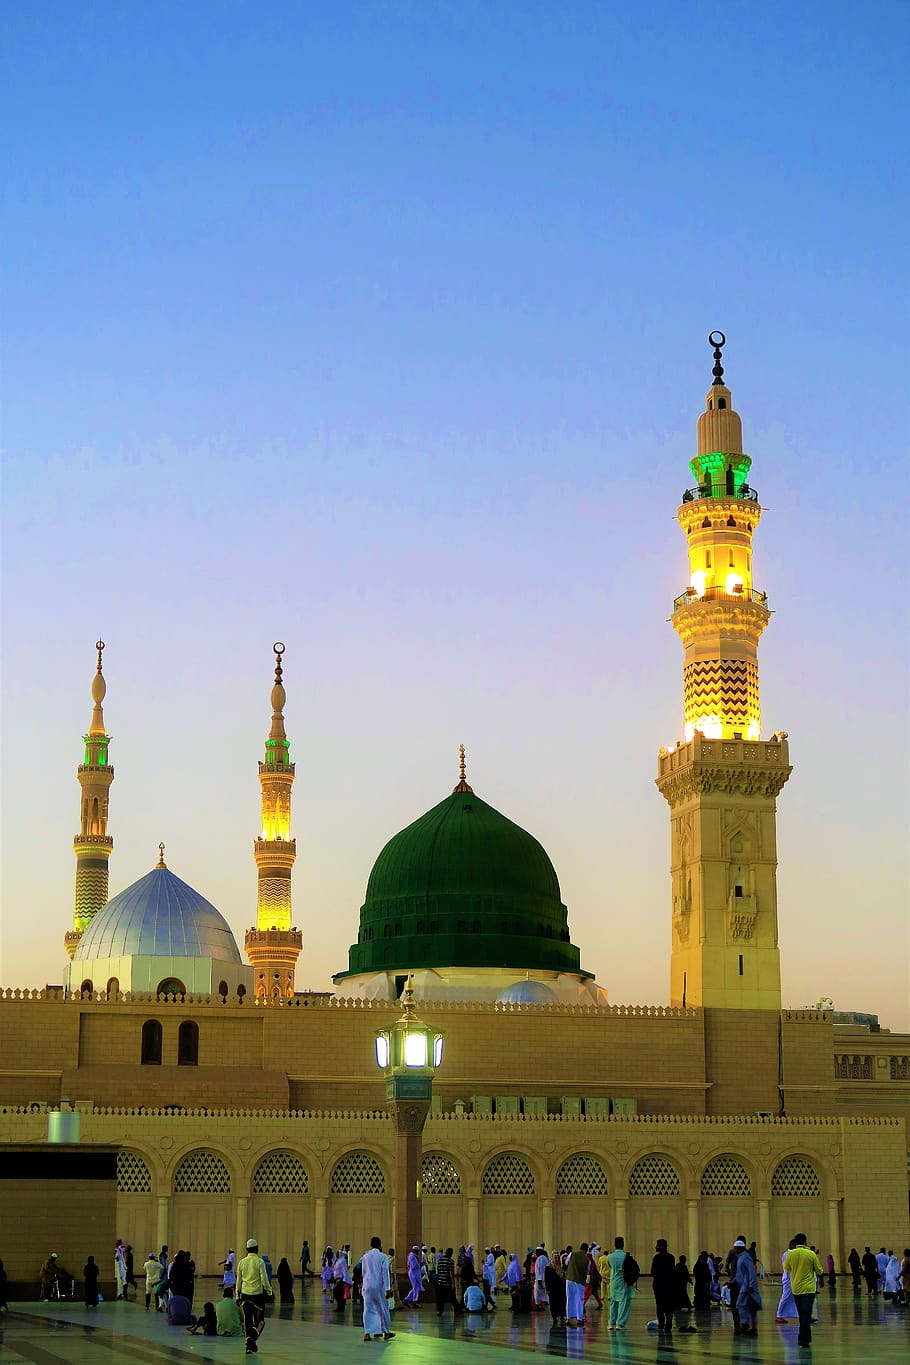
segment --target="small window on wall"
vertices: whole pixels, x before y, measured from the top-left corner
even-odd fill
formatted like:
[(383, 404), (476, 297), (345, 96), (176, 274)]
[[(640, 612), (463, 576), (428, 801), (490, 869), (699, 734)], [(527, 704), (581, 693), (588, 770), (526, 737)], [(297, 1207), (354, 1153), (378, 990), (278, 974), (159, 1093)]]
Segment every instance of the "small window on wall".
[(712, 558), (711, 551), (707, 550), (705, 553), (705, 568), (709, 570), (712, 566)]
[(146, 1065), (160, 1065), (162, 1053), (162, 1026), (157, 1020), (149, 1020), (143, 1023), (141, 1045), (141, 1064)]
[(728, 553), (728, 567), (733, 568), (735, 567), (735, 554), (733, 549), (730, 549)]
[(119, 981), (117, 977), (113, 977), (108, 980), (106, 988), (106, 993), (109, 998), (115, 998), (119, 992)]
[(228, 993), (228, 985), (226, 981), (223, 980), (218, 983), (218, 994), (222, 997), (226, 997)]
[(176, 978), (164, 978), (158, 985), (156, 994), (160, 996), (180, 996), (185, 995), (186, 991), (184, 983)]
[(198, 1065), (199, 1034), (198, 1025), (193, 1021), (183, 1021), (180, 1025), (178, 1033), (178, 1065), (188, 1065), (193, 1066)]
[(85, 979), (80, 986), (80, 993), (85, 994), (91, 994), (93, 991), (93, 983), (91, 979)]

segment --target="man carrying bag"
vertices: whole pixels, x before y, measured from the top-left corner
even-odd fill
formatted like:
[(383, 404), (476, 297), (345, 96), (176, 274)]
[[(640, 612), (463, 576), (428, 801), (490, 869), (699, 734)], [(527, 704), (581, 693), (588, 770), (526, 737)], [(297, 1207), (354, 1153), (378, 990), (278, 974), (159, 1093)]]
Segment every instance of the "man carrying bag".
[(236, 1268), (237, 1286), (237, 1298), (241, 1306), (246, 1340), (246, 1354), (258, 1353), (257, 1341), (264, 1328), (264, 1306), (267, 1299), (272, 1301), (273, 1295), (264, 1261), (259, 1254), (257, 1241), (251, 1238), (246, 1243), (247, 1253)]

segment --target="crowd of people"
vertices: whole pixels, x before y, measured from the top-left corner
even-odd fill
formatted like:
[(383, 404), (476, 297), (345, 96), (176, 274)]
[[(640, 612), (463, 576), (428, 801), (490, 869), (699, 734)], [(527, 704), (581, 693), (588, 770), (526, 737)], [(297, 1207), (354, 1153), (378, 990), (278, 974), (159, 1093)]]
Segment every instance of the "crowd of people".
[[(514, 1314), (548, 1312), (554, 1325), (582, 1329), (586, 1312), (608, 1310), (608, 1330), (624, 1332), (643, 1271), (619, 1235), (607, 1254), (595, 1240), (548, 1251), (542, 1242), (521, 1257), (497, 1244), (479, 1250), (472, 1244), (443, 1248), (413, 1245), (399, 1267), (394, 1247), (384, 1251), (379, 1237), (355, 1260), (349, 1243), (325, 1247), (318, 1272), (305, 1239), (298, 1259), (301, 1284), (318, 1277), (336, 1312), (343, 1314), (349, 1303), (362, 1303), (364, 1340), (393, 1338), (390, 1313), (431, 1303), (440, 1318), (448, 1306), (457, 1315), (497, 1311), (497, 1297), (507, 1296)], [(232, 1247), (218, 1266), (222, 1272), (220, 1301), (205, 1301), (198, 1317), (193, 1312), (197, 1268), (189, 1250), (149, 1252), (143, 1267), (145, 1310), (164, 1313), (168, 1324), (195, 1334), (245, 1337), (247, 1354), (255, 1353), (265, 1322), (265, 1306), (277, 1296), (281, 1304), (294, 1304), (295, 1274), (285, 1256), (274, 1271), (269, 1257), (251, 1237), (239, 1262)], [(658, 1238), (648, 1271), (656, 1312), (647, 1327), (662, 1335), (698, 1331), (692, 1318), (700, 1311), (729, 1312), (735, 1335), (756, 1336), (765, 1270), (754, 1241), (747, 1245), (745, 1236), (737, 1238), (725, 1256), (702, 1251), (690, 1268), (686, 1255), (673, 1255), (666, 1240)], [(823, 1264), (803, 1233), (797, 1233), (781, 1256), (781, 1291), (775, 1315), (776, 1323), (799, 1322), (798, 1345), (809, 1347), (818, 1291), (824, 1283), (836, 1290), (837, 1269), (830, 1253)], [(846, 1258), (854, 1292), (883, 1297), (895, 1307), (910, 1306), (910, 1247), (900, 1261), (893, 1250), (873, 1253), (867, 1245), (862, 1257), (854, 1247)], [(73, 1298), (76, 1280), (52, 1251), (40, 1268), (41, 1299)], [(131, 1288), (138, 1295), (132, 1246), (118, 1239), (112, 1256), (116, 1296), (127, 1300)], [(98, 1307), (100, 1268), (90, 1255), (82, 1273), (86, 1308)], [(6, 1276), (0, 1260), (0, 1310), (6, 1309)]]

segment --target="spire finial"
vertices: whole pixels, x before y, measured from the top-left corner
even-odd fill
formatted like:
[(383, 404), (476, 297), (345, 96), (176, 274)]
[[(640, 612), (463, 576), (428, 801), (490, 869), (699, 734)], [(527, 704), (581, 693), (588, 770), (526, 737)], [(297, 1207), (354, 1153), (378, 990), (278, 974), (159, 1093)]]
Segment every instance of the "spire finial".
[(466, 763), (465, 748), (464, 744), (459, 744), (459, 782), (453, 789), (453, 793), (464, 792), (473, 793), (473, 788), (467, 783), (466, 776)]
[(104, 640), (99, 638), (96, 642), (97, 658), (97, 671), (99, 674), (102, 670), (102, 654), (106, 646)]
[(712, 386), (724, 385), (724, 371), (722, 363), (722, 349), (726, 343), (726, 336), (722, 331), (716, 330), (710, 333), (708, 337), (709, 344), (713, 349), (714, 366)]
[(278, 685), (282, 683), (282, 670), (281, 657), (285, 651), (286, 645), (282, 642), (278, 641), (273, 644), (273, 649), (275, 656), (275, 681)]
[(159, 860), (157, 866), (165, 869), (166, 865), (164, 858), (164, 854), (165, 846), (164, 842), (160, 842), (158, 846), (159, 848)]

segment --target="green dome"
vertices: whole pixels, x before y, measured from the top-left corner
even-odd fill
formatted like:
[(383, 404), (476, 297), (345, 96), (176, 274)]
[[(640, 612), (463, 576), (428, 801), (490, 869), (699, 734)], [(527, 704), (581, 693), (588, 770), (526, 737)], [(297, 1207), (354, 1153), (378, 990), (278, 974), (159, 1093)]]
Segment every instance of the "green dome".
[(557, 875), (541, 843), (466, 788), (460, 788), (395, 836), (385, 845), (374, 865), (361, 911), (358, 942), (350, 947), (348, 975), (384, 971), (404, 972), (421, 968), (488, 967), (580, 973), (579, 950), (570, 942), (566, 906), (562, 903)]

